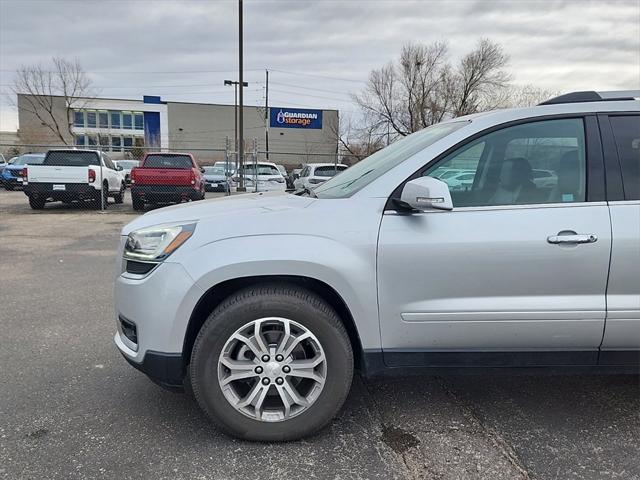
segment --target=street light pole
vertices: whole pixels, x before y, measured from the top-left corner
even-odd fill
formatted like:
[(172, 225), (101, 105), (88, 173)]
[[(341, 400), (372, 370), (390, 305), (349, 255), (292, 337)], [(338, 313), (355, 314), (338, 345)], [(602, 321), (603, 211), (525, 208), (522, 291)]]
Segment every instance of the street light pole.
[(245, 192), (243, 169), (244, 159), (243, 111), (243, 41), (243, 0), (239, 0), (238, 7), (239, 5), (239, 25), (238, 23), (239, 31), (239, 91), (240, 89), (239, 98), (238, 132), (239, 138), (238, 146), (239, 158), (239, 167), (240, 171), (238, 191)]
[[(238, 144), (239, 146), (238, 137), (238, 88), (239, 82), (230, 80), (224, 80), (224, 85), (229, 86), (234, 85), (234, 138), (235, 144), (234, 148), (235, 156), (235, 167), (236, 173), (238, 170)], [(246, 88), (248, 86), (248, 82), (243, 82), (243, 84)]]

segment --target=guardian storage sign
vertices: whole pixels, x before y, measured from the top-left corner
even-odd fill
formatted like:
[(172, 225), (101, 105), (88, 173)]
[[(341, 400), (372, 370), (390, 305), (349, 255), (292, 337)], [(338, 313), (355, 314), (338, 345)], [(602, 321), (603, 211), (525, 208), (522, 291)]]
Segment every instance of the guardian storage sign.
[(322, 129), (322, 110), (299, 109), (289, 108), (282, 108), (270, 107), (270, 127), (275, 128), (292, 128), (315, 129)]

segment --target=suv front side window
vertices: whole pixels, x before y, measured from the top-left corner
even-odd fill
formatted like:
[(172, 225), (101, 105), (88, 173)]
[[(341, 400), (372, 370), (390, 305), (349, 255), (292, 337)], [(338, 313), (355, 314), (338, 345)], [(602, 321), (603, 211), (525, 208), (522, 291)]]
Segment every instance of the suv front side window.
[[(438, 177), (438, 173), (445, 172), (438, 178), (449, 185), (455, 207), (585, 202), (586, 198), (586, 168), (585, 137), (583, 120), (570, 118), (539, 121), (511, 126), (484, 135), (455, 151), (424, 171), (423, 175)], [(536, 178), (535, 172), (544, 171), (547, 176), (543, 182)], [(460, 172), (450, 176), (450, 171)]]

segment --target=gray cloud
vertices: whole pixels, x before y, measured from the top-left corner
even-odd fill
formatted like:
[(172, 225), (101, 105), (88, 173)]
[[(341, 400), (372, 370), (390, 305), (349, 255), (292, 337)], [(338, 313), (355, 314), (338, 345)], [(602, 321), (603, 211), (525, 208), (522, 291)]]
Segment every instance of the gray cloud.
[[(557, 90), (640, 88), (640, 4), (637, 0), (608, 2), (577, 0), (500, 1), (378, 0), (245, 0), (245, 72), (250, 85), (246, 93), (248, 103), (263, 103), (264, 68), (272, 69), (271, 103), (340, 108), (346, 115), (355, 110), (348, 93), (359, 91), (370, 70), (393, 60), (404, 43), (448, 40), (453, 60), (470, 50), (480, 37), (487, 37), (503, 45), (511, 58), (510, 69), (516, 82)], [(237, 14), (235, 1), (215, 0), (0, 0), (0, 94), (7, 93), (15, 71), (21, 65), (47, 61), (55, 55), (79, 59), (103, 97), (139, 98), (144, 94), (160, 94), (167, 100), (232, 103), (233, 91), (222, 86), (224, 78), (235, 78), (237, 65)], [(16, 128), (15, 113), (5, 98), (0, 98), (0, 129)], [(287, 73), (307, 73), (318, 77)]]

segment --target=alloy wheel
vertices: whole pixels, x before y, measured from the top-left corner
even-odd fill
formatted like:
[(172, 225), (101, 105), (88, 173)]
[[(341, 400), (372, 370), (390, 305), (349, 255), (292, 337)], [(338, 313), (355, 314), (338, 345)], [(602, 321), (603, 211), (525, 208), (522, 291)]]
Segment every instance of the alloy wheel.
[(218, 359), (218, 379), (220, 387), (226, 399), (236, 410), (253, 419), (264, 422), (280, 422), (296, 416), (307, 410), (317, 399), (325, 386), (327, 368), (324, 350), (315, 335), (301, 324), (285, 318), (277, 317), (266, 317), (249, 322), (235, 332), (226, 342)]

